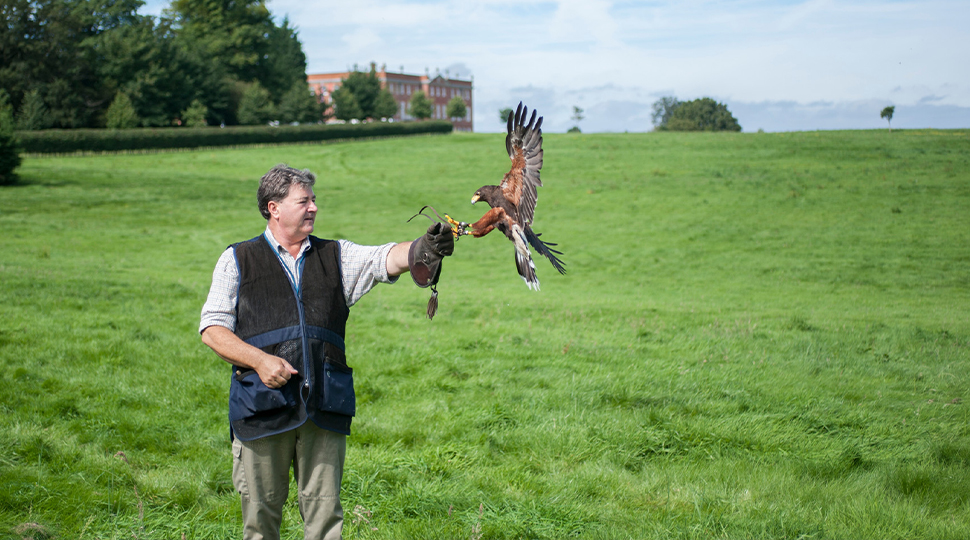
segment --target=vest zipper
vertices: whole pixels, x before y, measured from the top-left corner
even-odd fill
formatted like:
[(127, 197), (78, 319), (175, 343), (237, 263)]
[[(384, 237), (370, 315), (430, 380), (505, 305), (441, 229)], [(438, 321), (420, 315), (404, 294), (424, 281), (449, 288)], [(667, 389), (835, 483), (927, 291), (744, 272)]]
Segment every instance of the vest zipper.
[[(303, 357), (303, 363), (304, 385), (299, 394), (305, 410), (308, 404), (309, 392), (309, 376), (310, 372), (309, 359), (309, 348), (304, 308), (301, 294), (302, 288), (302, 274), (304, 266), (306, 250), (302, 252), (296, 262), (296, 275), (291, 275), (289, 269), (279, 253), (273, 250), (285, 273), (288, 277), (295, 297), (300, 325), (302, 357)], [(299, 278), (299, 285), (297, 285), (297, 278)], [(308, 390), (305, 395), (303, 389)]]
[(305, 317), (304, 305), (302, 299), (302, 273), (305, 259), (304, 252), (297, 261), (296, 269), (300, 285), (294, 288), (298, 310), (301, 332), (301, 339), (304, 373), (304, 383), (303, 388), (306, 389), (305, 396), (303, 389), (299, 392), (305, 408), (308, 404), (307, 401), (309, 397), (309, 377), (310, 373), (309, 358), (309, 347)]

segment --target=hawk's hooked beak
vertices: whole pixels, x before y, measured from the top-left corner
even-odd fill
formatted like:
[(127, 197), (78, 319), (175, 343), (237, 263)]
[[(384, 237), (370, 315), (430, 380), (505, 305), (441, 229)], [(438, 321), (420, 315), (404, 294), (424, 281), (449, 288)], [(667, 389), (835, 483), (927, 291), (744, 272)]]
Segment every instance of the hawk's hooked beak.
[(476, 203), (480, 200), (480, 196), (477, 194), (475, 194), (471, 199), (471, 204), (475, 204)]

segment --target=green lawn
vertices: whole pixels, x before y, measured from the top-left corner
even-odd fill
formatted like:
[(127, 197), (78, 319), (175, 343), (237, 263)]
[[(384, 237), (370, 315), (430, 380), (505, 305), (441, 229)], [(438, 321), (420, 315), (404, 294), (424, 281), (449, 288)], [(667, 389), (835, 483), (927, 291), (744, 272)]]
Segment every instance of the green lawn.
[[(423, 317), (428, 294), (407, 279), (375, 289), (351, 310), (347, 358), (355, 369), (358, 405), (343, 487), (347, 539), (451, 538), (794, 538), (965, 539), (970, 531), (970, 131), (900, 130), (761, 134), (548, 134), (535, 229), (562, 249), (569, 274), (560, 277), (546, 261), (536, 261), (542, 292), (529, 291), (515, 272), (511, 243), (498, 235), (461, 239), (444, 266), (436, 320)], [(406, 220), (428, 203), (462, 221), (475, 221), (486, 208), (467, 205), (475, 188), (499, 181), (509, 166), (499, 134), (458, 134), (320, 145), (24, 160), (20, 184), (0, 191), (0, 538), (238, 538), (241, 528), (237, 497), (231, 485), (227, 403), (229, 368), (198, 340), (198, 319), (216, 259), (227, 245), (263, 231), (254, 195), (260, 175), (280, 161), (317, 172), (317, 235), (371, 243), (414, 239), (429, 222)], [(286, 509), (285, 538), (302, 537), (294, 492)]]

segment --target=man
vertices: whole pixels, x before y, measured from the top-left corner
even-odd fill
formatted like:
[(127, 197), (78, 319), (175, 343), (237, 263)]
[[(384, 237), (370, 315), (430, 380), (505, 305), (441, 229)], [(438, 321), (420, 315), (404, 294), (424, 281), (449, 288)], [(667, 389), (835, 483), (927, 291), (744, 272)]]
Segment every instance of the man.
[(412, 278), (422, 288), (436, 282), (442, 258), (454, 251), (451, 229), (436, 223), (417, 241), (364, 247), (347, 241), (322, 240), (311, 235), (318, 210), (313, 189), (315, 175), (279, 164), (262, 177), (257, 194), (258, 206), (268, 225), (263, 235), (231, 246), (219, 258), (200, 323), (201, 340), (234, 367), (230, 387), (229, 415), (233, 442), (233, 483), (241, 497), (245, 539), (278, 539), (292, 464), (299, 491), (299, 508), (305, 524), (305, 539), (340, 539), (344, 514), (339, 499), (347, 436), (355, 410), (351, 367), (345, 361), (343, 337), (349, 308), (378, 283), (394, 283), (398, 276), (413, 269)]

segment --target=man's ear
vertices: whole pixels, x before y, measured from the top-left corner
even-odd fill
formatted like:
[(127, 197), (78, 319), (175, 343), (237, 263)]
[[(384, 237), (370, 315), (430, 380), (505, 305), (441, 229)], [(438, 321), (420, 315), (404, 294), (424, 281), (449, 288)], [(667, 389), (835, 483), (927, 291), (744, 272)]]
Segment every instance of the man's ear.
[(267, 204), (267, 209), (271, 217), (275, 217), (276, 214), (279, 208), (279, 204), (275, 201), (270, 200)]

